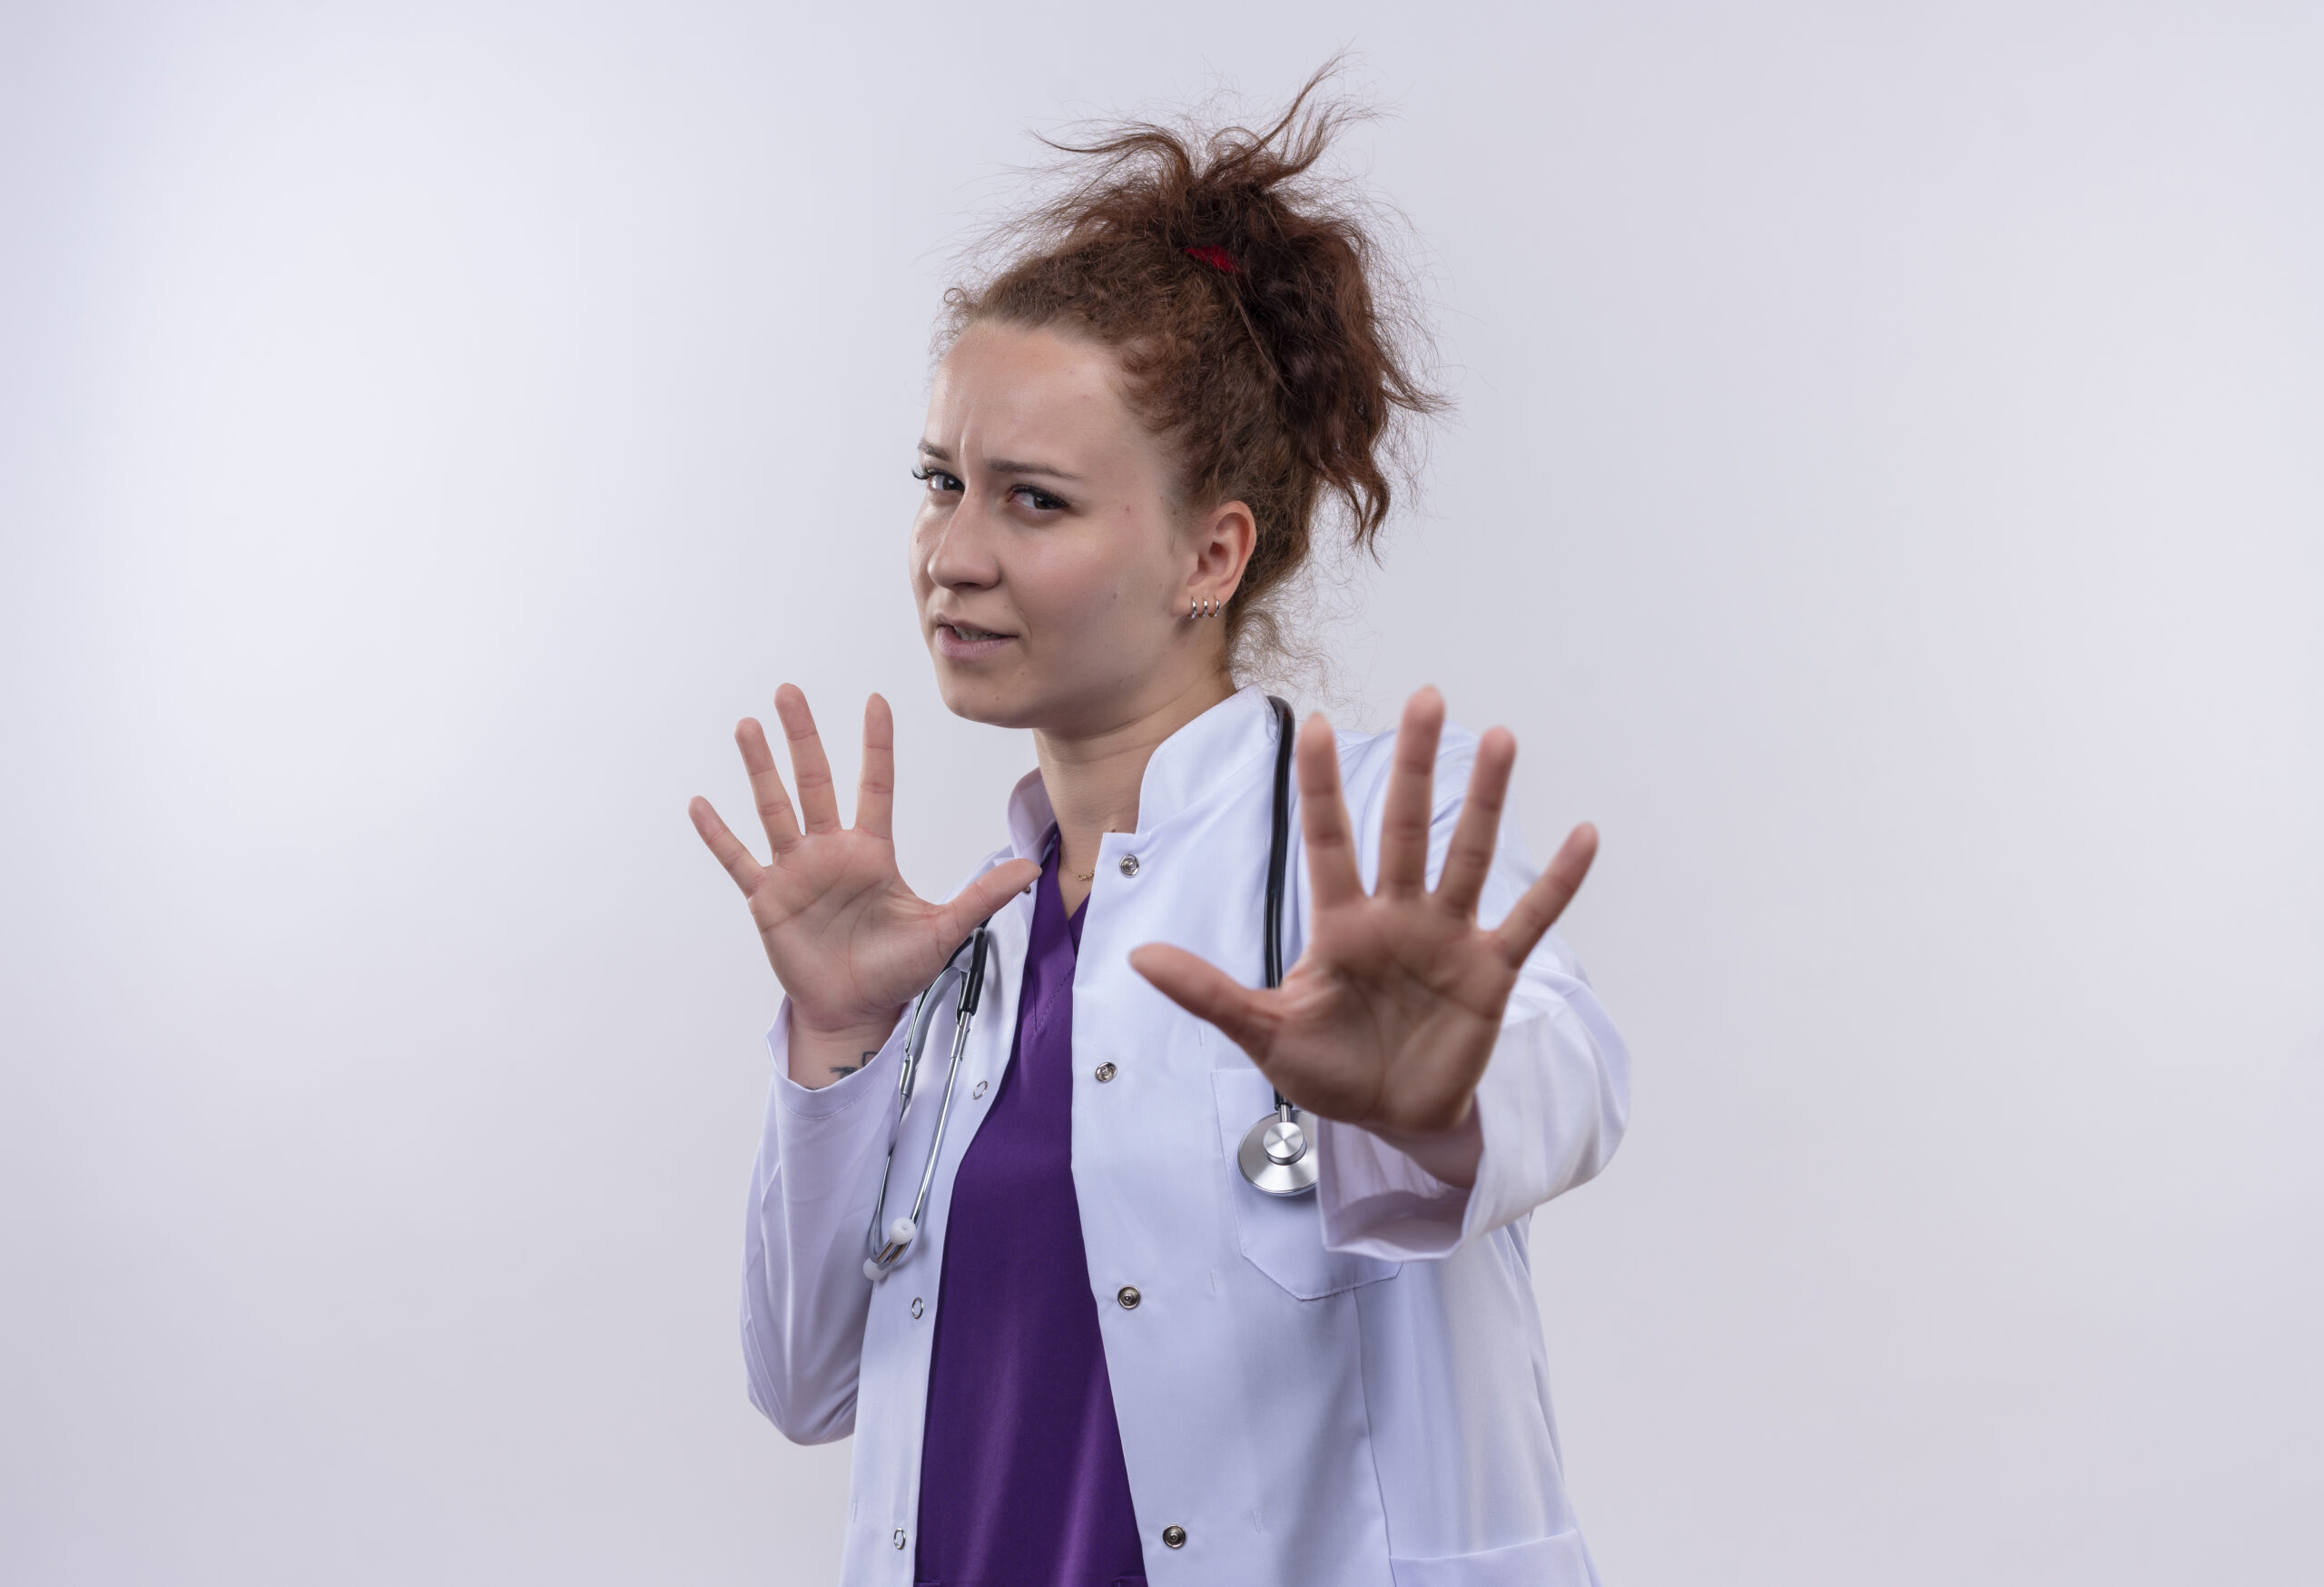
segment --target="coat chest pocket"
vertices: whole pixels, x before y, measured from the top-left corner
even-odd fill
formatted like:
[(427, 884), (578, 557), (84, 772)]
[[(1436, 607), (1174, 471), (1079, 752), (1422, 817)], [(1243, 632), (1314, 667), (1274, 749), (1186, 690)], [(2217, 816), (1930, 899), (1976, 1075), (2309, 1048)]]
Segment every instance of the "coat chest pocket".
[(1265, 1077), (1253, 1067), (1212, 1071), (1222, 1154), (1222, 1170), (1228, 1183), (1240, 1247), (1245, 1257), (1291, 1296), (1313, 1300), (1395, 1276), (1402, 1264), (1324, 1248), (1315, 1192), (1286, 1198), (1266, 1195), (1247, 1183), (1236, 1164), (1237, 1148), (1252, 1124), (1274, 1109), (1274, 1090)]

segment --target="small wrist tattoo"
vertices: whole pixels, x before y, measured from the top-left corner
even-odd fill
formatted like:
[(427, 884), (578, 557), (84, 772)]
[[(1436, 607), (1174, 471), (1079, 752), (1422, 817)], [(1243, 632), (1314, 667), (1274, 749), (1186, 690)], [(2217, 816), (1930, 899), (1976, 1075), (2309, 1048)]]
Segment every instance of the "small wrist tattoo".
[(831, 1067), (831, 1071), (834, 1076), (842, 1077), (859, 1070), (877, 1056), (877, 1050), (862, 1052), (860, 1056), (864, 1062), (853, 1065), (836, 1065)]

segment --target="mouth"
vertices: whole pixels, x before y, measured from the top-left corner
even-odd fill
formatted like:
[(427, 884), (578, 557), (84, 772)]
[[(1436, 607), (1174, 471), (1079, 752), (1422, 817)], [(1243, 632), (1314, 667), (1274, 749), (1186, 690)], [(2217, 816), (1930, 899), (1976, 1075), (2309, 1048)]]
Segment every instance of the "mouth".
[(940, 621), (935, 626), (933, 632), (936, 648), (940, 655), (953, 660), (974, 660), (994, 654), (1014, 639), (1016, 636), (985, 629), (960, 621)]

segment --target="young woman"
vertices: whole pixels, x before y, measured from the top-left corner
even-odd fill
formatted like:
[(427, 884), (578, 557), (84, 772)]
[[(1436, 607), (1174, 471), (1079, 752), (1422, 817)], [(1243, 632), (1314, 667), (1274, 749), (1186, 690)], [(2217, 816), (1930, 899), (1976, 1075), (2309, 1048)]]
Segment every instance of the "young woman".
[[(746, 897), (784, 997), (769, 1038), (776, 1069), (748, 1223), (743, 1337), (754, 1404), (795, 1441), (857, 1436), (843, 1572), (848, 1583), (997, 1587), (1558, 1584), (1595, 1580), (1564, 1493), (1526, 1247), (1531, 1209), (1600, 1170), (1622, 1134), (1628, 1098), (1625, 1050), (1551, 924), (1584, 877), (1596, 835), (1578, 827), (1539, 878), (1498, 842), (1515, 742), (1448, 728), (1433, 690), (1412, 697), (1393, 738), (1298, 730), (1294, 792), (1276, 781), (1288, 716), (1235, 674), (1271, 636), (1268, 601), (1301, 567), (1327, 498), (1368, 545), (1390, 500), (1380, 454), (1392, 417), (1428, 407), (1376, 308), (1363, 226), (1305, 184), (1333, 122), (1298, 104), (1272, 129), (1195, 139), (1142, 125), (1081, 154), (1083, 180), (1019, 233), (1041, 239), (981, 287), (955, 292), (915, 472), (927, 487), (908, 541), (911, 589), (945, 705), (970, 720), (1032, 731), (1039, 763), (1009, 801), (1006, 842), (949, 903), (922, 902), (900, 879), (891, 841), (892, 723), (881, 698), (868, 701), (854, 825), (843, 826), (823, 748), (800, 691), (777, 691), (796, 803), (755, 720), (736, 734), (773, 856), (763, 865), (700, 799), (693, 821)], [(914, 999), (946, 966), (911, 1105), (899, 1109)], [(1278, 885), (1282, 984), (1267, 989), (1270, 861), (1295, 849)], [(958, 985), (980, 970), (979, 1000), (956, 1048)]]

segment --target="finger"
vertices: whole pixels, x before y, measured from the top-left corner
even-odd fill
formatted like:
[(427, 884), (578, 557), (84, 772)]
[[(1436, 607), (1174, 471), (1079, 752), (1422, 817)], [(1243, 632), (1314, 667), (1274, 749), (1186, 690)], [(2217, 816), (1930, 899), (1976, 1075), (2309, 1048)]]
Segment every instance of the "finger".
[(1337, 745), (1328, 724), (1320, 713), (1311, 715), (1298, 734), (1295, 751), (1304, 845), (1314, 902), (1318, 909), (1364, 896), (1353, 833), (1341, 788)]
[(754, 718), (744, 718), (737, 726), (735, 736), (748, 774), (756, 810), (773, 853), (779, 854), (798, 840), (800, 833), (793, 809), (761, 724)]
[(1149, 943), (1131, 951), (1128, 962), (1158, 990), (1187, 1010), (1214, 1025), (1256, 1060), (1263, 1060), (1272, 1043), (1274, 1022), (1266, 994), (1246, 986), (1193, 953), (1168, 944)]
[(959, 894), (938, 912), (938, 921), (947, 949), (966, 939), (977, 926), (1006, 905), (1011, 897), (1030, 886), (1040, 876), (1041, 867), (1030, 860), (1009, 860), (970, 882)]
[(804, 831), (811, 833), (835, 832), (841, 829), (834, 788), (827, 760), (804, 695), (796, 686), (785, 684), (776, 690), (775, 704), (788, 743)]
[(696, 831), (716, 859), (743, 891), (749, 893), (762, 870), (745, 846), (732, 833), (706, 799), (697, 796), (689, 803), (688, 813)]
[(1587, 874), (1598, 848), (1598, 835), (1594, 827), (1586, 823), (1575, 827), (1544, 872), (1526, 892), (1493, 933), (1496, 947), (1512, 967), (1521, 966), (1531, 951), (1567, 907)]
[(1444, 713), (1442, 696), (1433, 687), (1423, 687), (1408, 700), (1398, 728), (1386, 794), (1382, 834), (1377, 892), (1384, 895), (1411, 896), (1425, 886), (1429, 838), (1433, 813), (1433, 770)]
[(1464, 802), (1449, 844), (1436, 894), (1440, 902), (1463, 917), (1472, 916), (1493, 856), (1515, 752), (1515, 739), (1505, 728), (1489, 728), (1479, 743)]
[(875, 692), (867, 699), (855, 822), (856, 829), (884, 840), (891, 840), (894, 774), (892, 715), (887, 702)]

